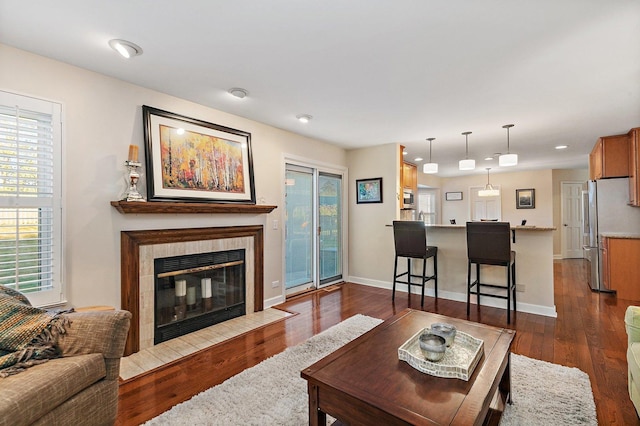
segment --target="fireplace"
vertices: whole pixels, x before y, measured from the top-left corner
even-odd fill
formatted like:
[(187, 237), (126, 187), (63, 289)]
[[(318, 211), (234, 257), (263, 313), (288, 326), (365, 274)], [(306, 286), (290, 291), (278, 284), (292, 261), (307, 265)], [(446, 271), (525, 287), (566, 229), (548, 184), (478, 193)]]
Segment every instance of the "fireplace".
[(155, 286), (154, 345), (230, 319), (245, 315), (245, 249), (232, 250), (185, 255), (154, 259)]
[[(125, 356), (153, 346), (155, 339), (155, 259), (204, 253), (223, 252), (233, 250), (244, 250), (244, 292), (245, 306), (242, 314), (263, 311), (264, 251), (263, 225), (250, 225), (245, 226), (127, 231), (121, 231), (121, 307), (133, 313), (125, 351)], [(175, 283), (171, 290), (175, 298)]]

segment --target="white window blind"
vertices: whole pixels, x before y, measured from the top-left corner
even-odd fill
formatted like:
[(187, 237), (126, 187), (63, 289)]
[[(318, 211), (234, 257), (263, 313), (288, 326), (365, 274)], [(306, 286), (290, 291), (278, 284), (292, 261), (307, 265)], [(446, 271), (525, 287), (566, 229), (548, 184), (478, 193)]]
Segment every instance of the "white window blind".
[(438, 208), (437, 203), (437, 191), (433, 189), (428, 189), (420, 188), (418, 194), (418, 207), (419, 217), (427, 224), (437, 224), (438, 222), (437, 212)]
[(33, 304), (39, 306), (62, 302), (61, 289), (61, 172), (60, 168), (61, 150), (61, 106), (56, 103), (0, 91), (0, 284), (25, 293)]

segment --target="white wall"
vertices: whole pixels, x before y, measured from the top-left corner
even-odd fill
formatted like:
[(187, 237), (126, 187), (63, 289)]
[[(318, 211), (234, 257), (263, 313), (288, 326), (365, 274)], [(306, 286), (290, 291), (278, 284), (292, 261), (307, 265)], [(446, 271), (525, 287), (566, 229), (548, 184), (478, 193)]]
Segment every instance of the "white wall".
[[(59, 102), (63, 104), (63, 149), (65, 206), (64, 238), (65, 246), (64, 283), (67, 299), (74, 306), (102, 304), (120, 306), (120, 230), (202, 227), (256, 224), (271, 224), (273, 219), (284, 220), (281, 192), (283, 185), (282, 160), (283, 152), (305, 157), (312, 153), (316, 161), (345, 167), (347, 154), (341, 148), (154, 91), (0, 44), (0, 89)], [(144, 152), (141, 105), (147, 105), (206, 121), (250, 132), (252, 137), (256, 198), (266, 204), (279, 205), (270, 215), (122, 215), (109, 205), (110, 201), (117, 200), (124, 188), (124, 165), (130, 144), (137, 145)], [(265, 226), (265, 284), (265, 300), (278, 298), (282, 293), (282, 288), (272, 289), (270, 283), (276, 280), (282, 281), (282, 231)]]

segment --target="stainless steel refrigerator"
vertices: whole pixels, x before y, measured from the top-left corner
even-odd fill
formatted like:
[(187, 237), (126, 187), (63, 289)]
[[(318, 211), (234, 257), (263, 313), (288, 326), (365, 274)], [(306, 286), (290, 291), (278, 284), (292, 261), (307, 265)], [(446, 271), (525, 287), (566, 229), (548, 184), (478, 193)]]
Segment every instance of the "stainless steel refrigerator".
[(609, 291), (601, 286), (602, 242), (602, 234), (610, 235), (638, 234), (640, 230), (640, 208), (628, 206), (628, 178), (615, 178), (592, 181), (588, 181), (588, 191), (583, 192), (583, 199), (584, 213), (583, 217), (584, 229), (584, 256), (590, 263), (588, 282), (593, 291)]

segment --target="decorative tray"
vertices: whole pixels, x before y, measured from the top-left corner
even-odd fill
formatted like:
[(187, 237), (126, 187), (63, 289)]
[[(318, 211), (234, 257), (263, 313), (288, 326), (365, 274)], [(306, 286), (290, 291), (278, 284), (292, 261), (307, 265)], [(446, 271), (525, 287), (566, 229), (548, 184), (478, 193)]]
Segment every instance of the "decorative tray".
[(419, 346), (419, 337), (424, 331), (428, 331), (430, 328), (425, 328), (414, 335), (401, 346), (398, 350), (398, 356), (400, 360), (405, 361), (414, 368), (420, 371), (434, 376), (448, 378), (457, 378), (468, 381), (484, 352), (484, 346), (483, 341), (458, 330), (453, 343), (446, 350), (444, 357), (439, 362), (433, 362), (426, 360)]

